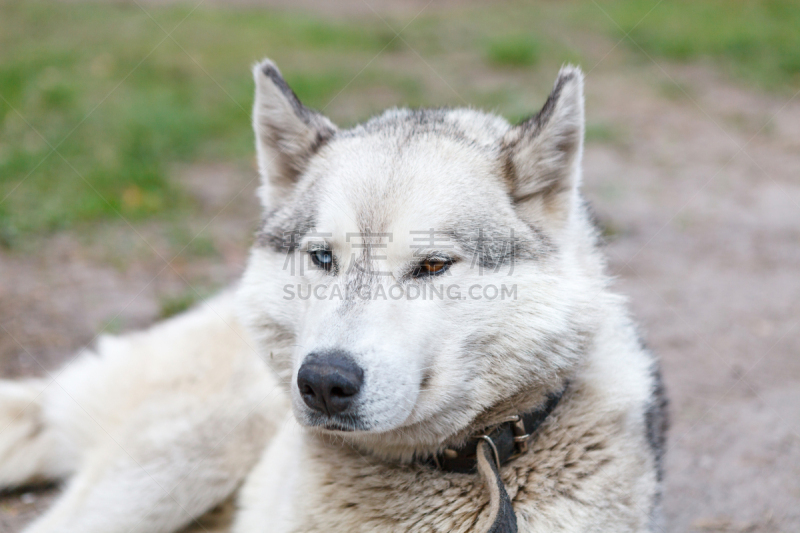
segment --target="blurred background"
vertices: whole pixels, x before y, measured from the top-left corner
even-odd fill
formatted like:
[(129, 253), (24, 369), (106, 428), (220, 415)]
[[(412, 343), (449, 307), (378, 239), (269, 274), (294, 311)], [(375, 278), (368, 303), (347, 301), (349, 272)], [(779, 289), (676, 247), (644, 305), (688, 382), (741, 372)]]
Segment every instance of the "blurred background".
[[(800, 2), (785, 0), (530, 2), (447, 0), (246, 1), (11, 2), (0, 0), (0, 377), (56, 376), (60, 365), (102, 332), (124, 332), (179, 312), (237, 279), (260, 214), (253, 194), (257, 181), (249, 114), (252, 101), (251, 65), (265, 55), (275, 60), (301, 99), (347, 127), (389, 106), (471, 106), (493, 110), (514, 121), (540, 108), (562, 62), (579, 63), (587, 74), (587, 144), (585, 156), (585, 192), (600, 217), (618, 290), (629, 296), (647, 342), (663, 361), (673, 421), (668, 447), (665, 504), (669, 532), (800, 532), (800, 85)], [(0, 531), (17, 531), (51, 502), (58, 487), (0, 493)]]

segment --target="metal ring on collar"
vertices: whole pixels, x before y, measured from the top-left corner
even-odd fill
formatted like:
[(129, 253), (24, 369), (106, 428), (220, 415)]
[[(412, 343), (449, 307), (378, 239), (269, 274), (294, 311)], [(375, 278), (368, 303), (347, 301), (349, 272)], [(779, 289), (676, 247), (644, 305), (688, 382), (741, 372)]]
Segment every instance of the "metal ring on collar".
[(499, 454), (495, 445), (491, 438), (485, 434), (475, 438), (486, 441), (490, 445), (494, 455), (495, 461), (498, 471), (499, 471), (501, 465), (500, 463)]

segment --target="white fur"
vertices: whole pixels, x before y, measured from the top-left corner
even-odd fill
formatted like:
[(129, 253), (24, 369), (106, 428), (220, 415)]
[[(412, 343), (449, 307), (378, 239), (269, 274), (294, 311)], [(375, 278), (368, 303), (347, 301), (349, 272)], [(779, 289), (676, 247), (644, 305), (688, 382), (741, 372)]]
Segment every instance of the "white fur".
[[(140, 333), (101, 339), (96, 352), (81, 353), (37, 398), (27, 394), (33, 403), (16, 419), (16, 426), (38, 426), (38, 442), (30, 443), (31, 435), (16, 444), (28, 453), (29, 461), (21, 463), (5, 453), (0, 462), (0, 473), (10, 486), (40, 478), (55, 479), (76, 471), (56, 505), (27, 530), (33, 532), (173, 531), (228, 497), (257, 460), (260, 450), (287, 411), (275, 382), (250, 345), (233, 312), (230, 294), (214, 299), (195, 310)], [(0, 383), (0, 395), (7, 398), (26, 383)], [(20, 435), (2, 432), (3, 450)], [(58, 461), (43, 469), (41, 456), (51, 456)], [(10, 403), (4, 399), (1, 405), (7, 410)], [(40, 448), (49, 444), (46, 454)]]

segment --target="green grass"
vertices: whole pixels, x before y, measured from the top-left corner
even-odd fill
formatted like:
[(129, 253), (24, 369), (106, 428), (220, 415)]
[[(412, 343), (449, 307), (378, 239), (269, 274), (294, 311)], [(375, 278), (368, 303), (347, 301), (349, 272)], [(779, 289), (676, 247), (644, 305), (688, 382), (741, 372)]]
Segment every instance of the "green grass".
[(678, 61), (693, 61), (707, 59), (734, 75), (763, 88), (776, 89), (800, 86), (800, 4), (795, 0), (738, 0), (679, 0), (658, 2), (658, 0), (609, 0), (598, 2), (608, 16), (607, 18), (598, 8), (583, 7), (584, 15), (600, 21), (616, 39), (630, 31), (630, 39), (625, 41), (636, 52), (645, 52), (655, 58), (665, 58)]
[[(169, 177), (168, 167), (175, 162), (250, 158), (253, 150), (248, 116), (251, 103), (250, 65), (268, 50), (275, 57), (313, 55), (318, 64), (292, 69), (288, 60), (285, 74), (302, 98), (311, 105), (322, 107), (355, 76), (354, 67), (341, 67), (342, 56), (364, 57), (392, 49), (392, 37), (385, 27), (333, 24), (295, 15), (266, 12), (199, 10), (191, 13), (184, 7), (149, 8), (153, 18), (134, 5), (25, 3), (0, 3), (0, 201), (0, 245), (11, 245), (26, 233), (54, 231), (86, 222), (122, 217), (133, 222), (156, 215), (178, 217), (191, 207), (191, 201)], [(175, 44), (164, 32), (174, 30)], [(397, 84), (401, 92), (409, 85)]]
[[(388, 20), (395, 29), (405, 28), (401, 39), (378, 17), (326, 20), (305, 14), (260, 9), (146, 4), (147, 13), (133, 3), (0, 2), (0, 246), (14, 246), (26, 237), (71, 228), (74, 232), (112, 221), (167, 220), (171, 225), (199, 209), (169, 173), (176, 163), (253, 161), (249, 113), (253, 90), (248, 68), (265, 54), (274, 59), (302, 100), (346, 126), (391, 105), (470, 105), (492, 109), (515, 121), (534, 112), (544, 99), (560, 63), (580, 63), (584, 53), (594, 56), (579, 37), (593, 31), (619, 38), (620, 32), (592, 3), (519, 3), (503, 8), (473, 4), (448, 11), (430, 10), (415, 19)], [(600, 4), (649, 55), (683, 61), (707, 58), (736, 74), (770, 88), (796, 84), (800, 66), (800, 9), (788, 1), (736, 2), (718, 0), (662, 2), (637, 26), (656, 1), (606, 0)], [(610, 143), (617, 134), (607, 127), (588, 129), (590, 139)], [(214, 255), (213, 243), (199, 243), (193, 253)]]
[(541, 45), (532, 35), (524, 35), (518, 35), (504, 36), (501, 38), (497, 38), (489, 42), (487, 48), (487, 55), (491, 63), (502, 66), (525, 67), (533, 66), (538, 62), (540, 53)]
[(185, 289), (181, 292), (175, 295), (162, 295), (159, 300), (159, 318), (164, 319), (181, 313), (193, 307), (199, 302), (213, 294), (214, 290), (204, 290), (198, 291), (191, 287)]
[(587, 122), (585, 129), (585, 139), (587, 143), (614, 143), (620, 141), (622, 137), (621, 133), (612, 125), (607, 123), (592, 121), (591, 120)]

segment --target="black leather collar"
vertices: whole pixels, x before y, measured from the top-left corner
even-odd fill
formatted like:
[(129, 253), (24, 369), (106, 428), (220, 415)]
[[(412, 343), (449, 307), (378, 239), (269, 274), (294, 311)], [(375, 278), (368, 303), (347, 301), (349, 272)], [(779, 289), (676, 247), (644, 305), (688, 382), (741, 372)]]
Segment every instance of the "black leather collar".
[[(569, 383), (566, 383), (560, 391), (549, 395), (545, 403), (533, 411), (509, 417), (496, 425), (473, 435), (465, 445), (456, 449), (447, 449), (424, 462), (435, 468), (448, 472), (471, 473), (478, 471), (478, 453), (483, 453), (485, 460), (492, 469), (487, 482), (493, 484), (492, 490), (496, 500), (496, 511), (492, 512), (492, 522), (486, 533), (518, 533), (517, 524), (512, 502), (507, 493), (500, 474), (501, 466), (527, 452), (529, 445), (537, 430), (555, 409), (563, 396)], [(487, 444), (479, 447), (480, 442)]]
[(527, 452), (529, 443), (540, 425), (544, 422), (557, 406), (563, 396), (566, 389), (566, 384), (563, 389), (555, 393), (548, 395), (546, 402), (535, 410), (519, 415), (512, 416), (489, 428), (472, 436), (463, 447), (455, 449), (446, 449), (441, 453), (424, 461), (430, 466), (447, 472), (470, 473), (476, 472), (477, 464), (477, 447), (479, 440), (488, 438), (496, 451), (495, 459), (498, 468), (503, 465)]

